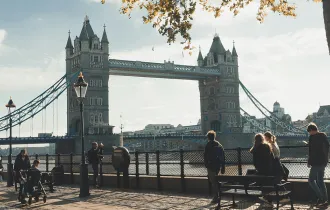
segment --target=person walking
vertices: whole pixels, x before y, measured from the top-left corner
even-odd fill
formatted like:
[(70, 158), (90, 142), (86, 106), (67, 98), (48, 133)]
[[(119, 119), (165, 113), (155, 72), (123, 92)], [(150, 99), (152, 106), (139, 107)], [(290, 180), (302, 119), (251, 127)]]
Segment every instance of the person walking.
[(221, 174), (225, 174), (225, 154), (223, 146), (217, 141), (215, 140), (216, 136), (216, 133), (212, 130), (210, 130), (207, 134), (208, 142), (205, 147), (204, 156), (204, 163), (208, 173), (208, 177), (211, 183), (214, 196), (211, 202), (212, 203), (217, 203), (218, 199), (218, 184), (216, 178), (216, 177), (219, 173), (221, 170)]
[(310, 168), (309, 179), (308, 179), (310, 187), (311, 187), (318, 198), (317, 202), (317, 206), (322, 207), (328, 207), (328, 195), (326, 186), (324, 182), (324, 176), (325, 168), (328, 162), (329, 144), (326, 134), (318, 131), (318, 127), (314, 123), (310, 123), (307, 128), (307, 130), (310, 136), (309, 137), (308, 148), (309, 146), (308, 164), (306, 165)]
[(97, 183), (99, 170), (98, 164), (100, 163), (100, 159), (102, 156), (101, 151), (103, 154), (103, 150), (100, 149), (103, 147), (103, 144), (100, 145), (100, 147), (98, 147), (98, 143), (97, 142), (93, 142), (92, 144), (92, 148), (88, 151), (88, 161), (92, 166), (93, 171), (94, 187), (98, 187), (98, 181)]
[(0, 159), (0, 182), (4, 181), (3, 180), (4, 173), (3, 172), (4, 168), (2, 164), (2, 159)]

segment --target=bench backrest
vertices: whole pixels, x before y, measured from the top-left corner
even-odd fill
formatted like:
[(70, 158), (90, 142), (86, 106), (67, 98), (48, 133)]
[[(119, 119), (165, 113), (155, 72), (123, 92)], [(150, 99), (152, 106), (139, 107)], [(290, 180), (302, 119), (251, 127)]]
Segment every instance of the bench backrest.
[(273, 185), (277, 182), (275, 182), (275, 177), (271, 176), (250, 175), (248, 176), (226, 176), (220, 175), (216, 177), (216, 178), (218, 182), (226, 182), (239, 184), (244, 185), (249, 184), (255, 182), (259, 183), (263, 185)]

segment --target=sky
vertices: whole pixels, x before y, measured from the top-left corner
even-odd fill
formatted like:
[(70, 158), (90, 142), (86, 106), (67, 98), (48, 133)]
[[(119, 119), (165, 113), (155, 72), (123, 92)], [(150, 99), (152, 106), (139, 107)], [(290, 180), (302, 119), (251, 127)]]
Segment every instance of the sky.
[[(173, 61), (177, 64), (197, 65), (198, 49), (190, 56), (186, 51), (182, 56), (182, 47), (179, 43), (168, 45), (165, 38), (149, 25), (142, 24), (143, 11), (134, 12), (131, 19), (119, 13), (120, 0), (109, 0), (103, 5), (97, 0), (39, 0), (31, 1), (19, 0), (15, 1), (1, 1), (0, 16), (0, 100), (4, 105), (0, 110), (0, 117), (7, 113), (5, 106), (11, 96), (17, 107), (22, 106), (48, 88), (65, 73), (65, 48), (69, 29), (72, 36), (79, 35), (85, 15), (88, 15), (94, 31), (100, 38), (105, 24), (110, 44), (110, 58), (156, 62)], [(310, 1), (297, 1), (297, 18), (286, 17), (270, 13), (261, 25), (256, 19), (257, 5), (251, 4), (235, 17), (227, 11), (218, 19), (198, 8), (193, 21), (192, 37), (194, 46), (200, 46), (205, 57), (210, 47), (214, 33), (218, 33), (226, 49), (231, 49), (234, 39), (239, 59), (239, 71), (240, 79), (255, 97), (265, 105), (268, 109), (272, 109), (273, 104), (276, 100), (294, 120), (303, 119), (309, 114), (317, 111), (320, 105), (330, 104), (330, 97), (326, 94), (329, 89), (330, 61), (326, 43), (321, 4)], [(124, 126), (124, 131), (138, 130), (143, 129), (146, 124), (157, 123), (181, 124), (183, 125), (196, 124), (200, 116), (199, 92), (197, 81), (110, 76), (109, 82), (110, 124), (115, 126), (115, 132), (119, 132), (121, 121)], [(13, 136), (34, 136), (42, 132), (52, 132), (56, 135), (64, 135), (66, 131), (66, 96), (62, 95), (57, 102), (32, 120), (27, 121), (20, 127), (14, 127)], [(240, 95), (241, 107), (253, 115), (262, 116), (241, 90)], [(7, 132), (0, 132), (0, 137), (7, 137)]]

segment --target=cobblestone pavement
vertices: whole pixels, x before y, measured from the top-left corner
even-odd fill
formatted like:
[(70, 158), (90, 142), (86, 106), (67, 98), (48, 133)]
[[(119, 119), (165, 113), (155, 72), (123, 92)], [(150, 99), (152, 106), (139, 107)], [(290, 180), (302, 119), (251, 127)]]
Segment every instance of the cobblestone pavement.
[[(43, 201), (33, 202), (30, 206), (26, 205), (22, 206), (17, 200), (17, 192), (14, 191), (14, 187), (10, 188), (5, 187), (5, 183), (1, 182), (0, 185), (0, 210), (14, 209), (57, 210), (68, 210), (89, 209), (93, 210), (98, 209), (127, 210), (127, 209), (146, 210), (156, 210), (160, 209), (167, 210), (200, 210), (215, 209), (215, 205), (210, 205), (210, 198), (201, 196), (163, 193), (156, 192), (134, 191), (131, 190), (127, 191), (116, 189), (90, 189), (91, 195), (86, 198), (79, 198), (79, 186), (66, 186), (56, 187), (56, 192), (48, 194), (47, 202), (43, 204)], [(220, 209), (273, 209), (262, 205), (256, 204), (250, 201), (237, 201), (237, 207), (233, 208), (229, 206), (231, 203), (230, 198), (222, 202), (222, 205), (228, 205)], [(295, 209), (313, 209), (309, 205), (295, 204)], [(280, 209), (290, 209), (290, 205), (287, 204), (283, 204)]]

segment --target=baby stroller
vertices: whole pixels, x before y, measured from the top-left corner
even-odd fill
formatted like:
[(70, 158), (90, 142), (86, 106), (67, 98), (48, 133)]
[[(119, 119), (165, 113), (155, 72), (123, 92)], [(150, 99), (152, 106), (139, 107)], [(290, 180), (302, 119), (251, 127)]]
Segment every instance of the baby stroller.
[(20, 192), (22, 192), (20, 196), (19, 194), (19, 199), (22, 201), (24, 199), (25, 195), (28, 197), (28, 204), (31, 205), (33, 197), (36, 202), (40, 201), (39, 200), (40, 196), (43, 196), (43, 202), (45, 203), (47, 199), (47, 196), (43, 186), (41, 182), (41, 172), (37, 169), (32, 168), (28, 170), (26, 174), (26, 178), (22, 178), (22, 181), (25, 182), (23, 186), (24, 186), (24, 190), (20, 190)]

